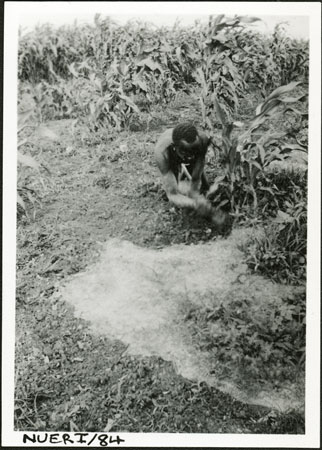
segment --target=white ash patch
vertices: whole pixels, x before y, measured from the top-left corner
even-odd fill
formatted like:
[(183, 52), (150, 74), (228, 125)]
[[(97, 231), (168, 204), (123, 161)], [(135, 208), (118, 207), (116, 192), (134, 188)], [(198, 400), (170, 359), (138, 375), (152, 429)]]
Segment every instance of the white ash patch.
[(93, 332), (121, 340), (129, 346), (127, 352), (138, 355), (156, 355), (173, 362), (178, 372), (189, 379), (206, 382), (229, 393), (240, 400), (277, 408), (282, 411), (292, 407), (299, 407), (301, 403), (296, 394), (296, 387), (289, 386), (283, 391), (267, 390), (261, 384), (256, 395), (241, 390), (228, 379), (220, 382), (211, 372), (211, 367), (207, 352), (200, 352), (194, 345), (184, 320), (185, 314), (193, 304), (210, 307), (219, 304), (228, 294), (238, 298), (252, 298), (254, 302), (263, 302), (272, 297), (283, 297), (293, 288), (273, 283), (260, 276), (248, 274), (244, 259), (244, 255), (238, 247), (245, 242), (253, 231), (249, 229), (235, 230), (228, 239), (220, 238), (213, 242), (197, 245), (176, 245), (158, 250), (139, 247), (127, 241), (113, 239), (104, 243), (99, 261), (84, 272), (73, 276), (61, 290), (62, 298), (74, 306), (76, 315), (90, 322)]

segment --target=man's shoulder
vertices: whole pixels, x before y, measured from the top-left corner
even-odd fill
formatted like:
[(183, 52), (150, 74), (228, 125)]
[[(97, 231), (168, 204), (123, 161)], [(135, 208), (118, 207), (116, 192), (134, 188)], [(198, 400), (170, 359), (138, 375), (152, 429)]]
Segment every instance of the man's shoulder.
[(167, 129), (160, 135), (156, 144), (155, 149), (154, 156), (155, 154), (155, 160), (160, 171), (164, 176), (170, 169), (170, 165), (169, 158), (170, 160), (169, 150), (172, 143), (172, 129)]
[(173, 128), (171, 128), (166, 130), (165, 130), (159, 137), (157, 141), (157, 146), (159, 143), (163, 143), (169, 145), (172, 143), (172, 136)]
[(168, 156), (168, 149), (172, 143), (172, 133), (173, 129), (167, 129), (160, 135), (157, 141), (155, 148), (155, 155), (158, 159), (158, 157), (167, 158)]

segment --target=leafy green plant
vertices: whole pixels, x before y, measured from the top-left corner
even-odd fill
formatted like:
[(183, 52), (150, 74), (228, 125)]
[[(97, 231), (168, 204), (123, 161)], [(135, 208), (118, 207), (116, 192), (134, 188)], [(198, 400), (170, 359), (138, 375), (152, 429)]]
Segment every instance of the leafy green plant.
[(84, 52), (82, 35), (84, 29), (77, 27), (61, 27), (56, 29), (48, 24), (35, 27), (35, 30), (24, 35), (20, 29), (18, 59), (18, 72), (19, 80), (24, 81), (28, 81), (34, 84), (44, 81), (51, 83), (56, 82), (58, 76), (67, 79), (71, 76), (69, 68), (72, 63), (76, 61), (80, 61)]
[[(296, 74), (304, 79), (307, 75), (308, 48), (305, 42), (296, 42), (286, 38), (278, 29), (273, 38), (267, 38), (246, 30), (245, 26), (257, 21), (257, 18), (244, 16), (226, 17), (222, 15), (210, 18), (207, 24), (196, 23), (193, 27), (186, 28), (176, 25), (172, 28), (156, 28), (149, 24), (132, 20), (122, 27), (109, 18), (96, 15), (93, 25), (75, 25), (56, 28), (44, 24), (28, 34), (19, 33), (19, 79), (21, 83), (28, 83), (44, 120), (54, 118), (74, 118), (90, 114), (90, 123), (97, 118), (96, 126), (127, 127), (130, 120), (138, 113), (134, 105), (148, 112), (153, 104), (164, 104), (174, 100), (180, 91), (196, 94), (200, 101), (203, 125), (213, 132), (218, 120), (218, 111), (215, 105), (217, 101), (229, 122), (250, 84), (258, 81), (257, 75), (267, 77), (259, 82), (260, 89), (265, 93), (290, 78), (290, 74)], [(275, 79), (279, 65), (283, 74)], [(93, 101), (88, 100), (93, 95)]]
[(286, 283), (292, 282), (296, 284), (305, 282), (306, 276), (307, 225), (307, 192), (300, 187), (293, 184), (293, 191), (283, 202), (284, 210), (278, 209), (276, 216), (266, 229), (264, 237), (255, 238), (255, 241), (245, 249), (248, 255), (247, 262), (250, 268), (271, 278), (279, 282)]
[(271, 36), (265, 37), (261, 34), (248, 31), (241, 33), (236, 36), (237, 44), (238, 48), (243, 50), (243, 54), (236, 62), (244, 74), (244, 79), (250, 91), (257, 87), (265, 99), (268, 93), (279, 86), (284, 85), (296, 80), (301, 80), (304, 84), (308, 84), (308, 72), (309, 50), (307, 41), (292, 39), (286, 35), (283, 28), (283, 24), (277, 24)]
[[(70, 96), (65, 81), (81, 78), (89, 79), (90, 73), (95, 73), (96, 78), (104, 83), (109, 80), (112, 73), (117, 83), (121, 83), (124, 93), (136, 95), (142, 93), (146, 96), (149, 103), (168, 101), (175, 96), (178, 89), (184, 88), (186, 79), (192, 81), (191, 72), (191, 66), (196, 58), (191, 45), (195, 45), (197, 38), (191, 38), (188, 30), (183, 30), (179, 27), (174, 28), (169, 40), (169, 33), (167, 29), (155, 30), (147, 24), (130, 22), (125, 26), (118, 26), (109, 18), (102, 18), (96, 14), (94, 26), (59, 27), (58, 31), (48, 25), (36, 28), (34, 32), (26, 35), (20, 35), (19, 50), (19, 80), (28, 81), (34, 86), (44, 82), (43, 89), (53, 95), (53, 102), (59, 110), (66, 94), (71, 100), (74, 92)], [(49, 85), (57, 85), (52, 90)]]
[(297, 79), (302, 78), (303, 83), (308, 81), (308, 70), (309, 68), (308, 63), (309, 61), (308, 46), (307, 42), (299, 40), (292, 39), (285, 34), (283, 24), (277, 24), (275, 27), (270, 45), (270, 48), (274, 62), (274, 66), (279, 70), (277, 72), (278, 76), (276, 82), (279, 84), (286, 84)]
[[(219, 378), (228, 376), (234, 379), (240, 379), (240, 373), (249, 380), (262, 380), (276, 382), (294, 379), (294, 374), (304, 369), (305, 357), (305, 330), (306, 326), (305, 315), (305, 293), (299, 293), (282, 299), (272, 298), (264, 303), (245, 298), (237, 299), (230, 296), (224, 299), (219, 306), (211, 308), (193, 308), (187, 316), (188, 323), (195, 336), (196, 345), (201, 349), (207, 351), (214, 362), (214, 370)], [(219, 370), (218, 361), (222, 363)]]
[[(243, 23), (251, 23), (260, 19), (250, 17), (236, 16), (232, 19), (219, 15), (214, 18), (210, 18), (204, 41), (202, 42), (201, 52), (202, 58), (199, 66), (194, 74), (196, 80), (201, 87), (200, 100), (203, 122), (204, 126), (213, 131), (214, 129), (215, 118), (222, 119), (218, 115), (226, 115), (229, 119), (231, 114), (235, 112), (239, 104), (239, 97), (243, 96), (243, 92), (245, 89), (245, 83), (243, 78), (235, 61), (239, 59), (242, 52), (237, 46), (236, 37), (243, 29)], [(220, 106), (220, 113), (216, 105)]]
[[(289, 143), (282, 140), (287, 134), (286, 132), (261, 131), (260, 129), (271, 117), (284, 116), (289, 112), (301, 115), (301, 112), (290, 105), (304, 100), (307, 95), (301, 95), (297, 97), (284, 97), (300, 83), (292, 83), (274, 90), (256, 110), (256, 114), (248, 123), (246, 129), (238, 135), (233, 135), (234, 123), (225, 123), (225, 115), (218, 102), (214, 98), (214, 104), (223, 127), (221, 144), (214, 143), (219, 153), (219, 159), (224, 173), (217, 176), (208, 193), (214, 204), (228, 204), (231, 210), (238, 214), (243, 207), (251, 205), (256, 213), (258, 205), (258, 195), (264, 192), (274, 196), (274, 187), (258, 182), (260, 177), (265, 179), (266, 172), (273, 162), (286, 160), (295, 149), (304, 153), (308, 150), (298, 143)], [(243, 124), (235, 123), (235, 125), (241, 126)]]

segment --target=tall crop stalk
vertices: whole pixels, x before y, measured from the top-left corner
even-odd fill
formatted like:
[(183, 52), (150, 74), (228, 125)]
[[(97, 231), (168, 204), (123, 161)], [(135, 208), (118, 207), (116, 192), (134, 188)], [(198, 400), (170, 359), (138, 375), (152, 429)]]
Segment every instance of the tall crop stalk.
[(219, 153), (219, 157), (223, 168), (223, 174), (216, 178), (208, 193), (208, 197), (215, 203), (226, 204), (230, 205), (231, 210), (235, 211), (250, 203), (256, 212), (258, 204), (258, 192), (262, 189), (270, 190), (272, 195), (274, 195), (273, 189), (257, 185), (258, 176), (265, 176), (265, 172), (271, 163), (286, 159), (295, 150), (307, 153), (307, 148), (298, 143), (289, 143), (282, 140), (288, 133), (267, 131), (268, 132), (259, 132), (261, 126), (269, 119), (273, 117), (285, 116), (288, 112), (301, 116), (301, 112), (294, 108), (293, 104), (305, 100), (307, 96), (303, 95), (292, 97), (285, 96), (301, 83), (293, 82), (275, 89), (257, 108), (255, 115), (240, 132), (239, 136), (233, 135), (234, 123), (225, 123), (223, 110), (215, 99), (215, 107), (218, 112), (218, 117), (223, 127), (221, 145), (215, 144)]

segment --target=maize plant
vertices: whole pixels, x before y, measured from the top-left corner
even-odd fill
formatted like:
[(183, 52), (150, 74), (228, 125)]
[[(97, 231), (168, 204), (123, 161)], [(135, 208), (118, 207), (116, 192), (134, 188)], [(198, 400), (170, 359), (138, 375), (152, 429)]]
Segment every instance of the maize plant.
[(259, 88), (263, 98), (267, 97), (268, 93), (279, 86), (287, 84), (295, 80), (301, 80), (304, 84), (308, 84), (309, 54), (308, 41), (292, 39), (285, 35), (281, 23), (275, 26), (273, 35), (264, 39), (260, 33), (247, 32), (238, 34), (236, 38), (238, 48), (243, 50), (242, 56), (235, 61), (242, 71), (244, 75), (244, 79), (248, 88), (253, 90), (255, 86)]
[(20, 31), (18, 60), (20, 89), (27, 87), (37, 104), (40, 121), (51, 119), (87, 117), (94, 127), (109, 126), (119, 130), (127, 126), (130, 120), (136, 117), (139, 110), (150, 111), (153, 104), (166, 104), (175, 99), (180, 92), (191, 93), (199, 98), (203, 127), (213, 132), (219, 121), (217, 103), (225, 117), (225, 123), (230, 122), (239, 106), (240, 100), (256, 85), (266, 98), (267, 93), (295, 76), (305, 82), (308, 74), (308, 45), (285, 37), (279, 27), (271, 38), (246, 29), (248, 25), (258, 21), (256, 17), (238, 16), (230, 18), (224, 16), (210, 17), (207, 24), (196, 23), (188, 28), (176, 25), (171, 28), (157, 28), (152, 25), (133, 20), (122, 26), (116, 24), (108, 17), (96, 15), (93, 25), (72, 25), (56, 29), (48, 25), (37, 27), (33, 32), (24, 34)]
[(213, 126), (219, 113), (216, 105), (220, 106), (221, 114), (227, 117), (226, 121), (230, 119), (232, 114), (236, 111), (239, 105), (239, 98), (242, 97), (246, 86), (242, 73), (236, 63), (241, 57), (244, 51), (237, 46), (237, 36), (242, 32), (244, 23), (253, 23), (260, 19), (253, 17), (249, 17), (237, 16), (232, 19), (226, 18), (222, 15), (215, 18), (210, 18), (206, 35), (201, 47), (202, 61), (200, 65), (195, 72), (194, 75), (201, 88), (199, 98), (201, 106), (203, 125), (211, 131), (215, 130)]
[(296, 150), (307, 154), (307, 149), (298, 142), (294, 143), (286, 142), (282, 139), (288, 134), (284, 132), (261, 131), (260, 127), (273, 117), (284, 116), (289, 113), (303, 115), (293, 104), (306, 100), (308, 95), (304, 94), (294, 97), (285, 96), (299, 85), (298, 81), (275, 89), (257, 108), (255, 116), (251, 119), (243, 131), (238, 134), (233, 135), (234, 123), (225, 123), (225, 116), (218, 102), (215, 99), (215, 107), (223, 127), (221, 145), (214, 144), (218, 151), (223, 171), (222, 175), (217, 176), (208, 193), (214, 204), (227, 205), (232, 211), (237, 212), (245, 206), (250, 204), (255, 212), (258, 205), (258, 195), (260, 191), (270, 192), (274, 196), (273, 188), (263, 186), (257, 183), (259, 176), (264, 177), (267, 169), (274, 161), (282, 161), (289, 157), (290, 153)]

